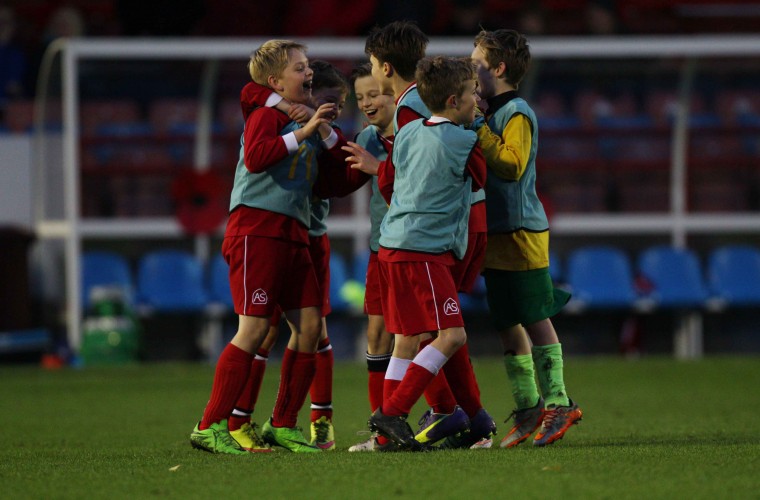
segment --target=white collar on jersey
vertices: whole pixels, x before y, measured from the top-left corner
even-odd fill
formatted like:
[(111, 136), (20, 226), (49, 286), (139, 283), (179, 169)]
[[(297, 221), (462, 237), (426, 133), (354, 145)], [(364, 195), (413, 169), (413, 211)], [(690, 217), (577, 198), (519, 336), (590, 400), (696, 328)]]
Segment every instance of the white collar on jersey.
[(440, 116), (435, 116), (435, 115), (430, 117), (427, 121), (431, 123), (436, 123), (451, 122), (451, 120), (447, 118)]

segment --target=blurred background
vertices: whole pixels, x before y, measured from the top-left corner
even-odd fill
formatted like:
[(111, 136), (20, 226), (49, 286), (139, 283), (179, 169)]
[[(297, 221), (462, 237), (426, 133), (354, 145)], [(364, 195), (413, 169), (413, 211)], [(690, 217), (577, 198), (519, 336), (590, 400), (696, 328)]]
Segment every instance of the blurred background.
[[(338, 0), (262, 2), (153, 0), (147, 10), (143, 1), (0, 1), (0, 362), (109, 363), (130, 360), (214, 360), (237, 322), (230, 309), (225, 268), (219, 257), (226, 205), (239, 152), (242, 121), (237, 95), (249, 79), (246, 68), (249, 53), (268, 37), (305, 39), (312, 59), (327, 59), (346, 73), (365, 59), (362, 39), (372, 27), (398, 19), (414, 19), (432, 40), (429, 52), (468, 55), (478, 29), (514, 28), (530, 36), (534, 65), (520, 90), (539, 118), (538, 187), (552, 222), (552, 273), (557, 285), (570, 288), (575, 300), (554, 320), (566, 351), (572, 354), (670, 355), (690, 359), (710, 353), (760, 353), (760, 1), (543, 0), (531, 1), (457, 0), (411, 1)], [(364, 189), (347, 198), (334, 201), (328, 225), (333, 249), (330, 330), (337, 357), (363, 357), (362, 291), (367, 255), (369, 191)], [(474, 295), (462, 299), (474, 354), (500, 355), (489, 321), (482, 283)], [(364, 127), (352, 97), (339, 123), (348, 138)]]

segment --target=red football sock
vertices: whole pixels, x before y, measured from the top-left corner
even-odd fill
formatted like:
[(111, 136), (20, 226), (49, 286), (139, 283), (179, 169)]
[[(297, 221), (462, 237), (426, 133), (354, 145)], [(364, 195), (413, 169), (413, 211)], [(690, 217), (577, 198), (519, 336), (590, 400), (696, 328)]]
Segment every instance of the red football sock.
[(313, 422), (324, 416), (331, 420), (333, 412), (332, 403), (333, 372), (334, 358), (332, 347), (328, 337), (319, 342), (315, 360), (315, 373), (313, 381), (310, 388), (311, 410), (311, 421)]
[(468, 345), (466, 344), (461, 347), (448, 359), (447, 363), (443, 366), (442, 370), (458, 403), (467, 414), (472, 417), (483, 407), (480, 398), (480, 391), (470, 359)]
[[(435, 413), (439, 413), (448, 414), (454, 411), (457, 402), (446, 378), (443, 372), (439, 372), (427, 387), (424, 393), (425, 398), (428, 404)], [(419, 349), (420, 351), (435, 340), (431, 338), (420, 343)]]
[(400, 384), (402, 380), (398, 380), (385, 378), (383, 385), (383, 398), (381, 406), (385, 406), (386, 402), (391, 398)]
[(382, 405), (384, 381), (385, 375), (391, 358), (391, 354), (373, 355), (367, 353), (368, 383), (368, 394), (370, 406), (370, 410), (373, 412)]
[(396, 357), (391, 356), (387, 365), (385, 377), (383, 384), (383, 404), (390, 398), (404, 377), (406, 372), (412, 361)]
[(221, 354), (217, 363), (210, 399), (205, 409), (204, 414), (199, 426), (201, 430), (206, 429), (212, 424), (229, 418), (239, 395), (248, 378), (251, 366), (251, 362), (253, 355), (229, 343)]
[(450, 386), (442, 369), (431, 381), (425, 389), (424, 394), (426, 401), (435, 413), (439, 413), (448, 414), (453, 412), (456, 406), (457, 402)]
[(295, 427), (299, 411), (303, 405), (314, 377), (315, 369), (315, 353), (309, 353), (299, 352), (286, 348), (282, 362), (280, 383), (272, 418), (272, 425), (276, 427)]
[(422, 395), (426, 387), (434, 377), (435, 375), (423, 367), (413, 362), (409, 367), (403, 380), (398, 386), (389, 399), (385, 399), (383, 403), (382, 410), (383, 414), (391, 416), (408, 415), (414, 405)]
[(250, 421), (251, 415), (253, 414), (263, 379), (269, 354), (269, 350), (260, 348), (252, 360), (250, 373), (247, 382), (242, 391), (236, 403), (228, 423), (229, 430), (237, 430), (244, 424)]

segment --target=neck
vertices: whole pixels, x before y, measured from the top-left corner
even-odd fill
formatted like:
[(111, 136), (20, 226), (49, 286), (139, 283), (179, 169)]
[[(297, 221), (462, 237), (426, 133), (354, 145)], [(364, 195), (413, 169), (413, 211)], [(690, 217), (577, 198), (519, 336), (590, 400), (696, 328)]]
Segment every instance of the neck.
[(439, 112), (433, 113), (433, 116), (444, 118), (454, 123), (454, 124), (458, 124), (456, 114), (456, 110), (452, 108)]
[(494, 86), (494, 95), (499, 95), (509, 91), (513, 91), (516, 90), (515, 87), (507, 83), (503, 80), (498, 80)]
[(394, 75), (392, 82), (392, 86), (394, 94), (396, 101), (403, 93), (414, 81), (408, 81)]

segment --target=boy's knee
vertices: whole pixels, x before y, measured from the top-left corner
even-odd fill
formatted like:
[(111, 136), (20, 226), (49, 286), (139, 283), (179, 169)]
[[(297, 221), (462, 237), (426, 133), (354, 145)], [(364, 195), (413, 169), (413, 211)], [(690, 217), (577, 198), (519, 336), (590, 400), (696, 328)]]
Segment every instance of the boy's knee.
[(466, 342), (467, 338), (465, 330), (462, 328), (454, 328), (441, 332), (439, 338), (446, 343), (447, 350), (454, 351), (458, 349), (463, 346)]

